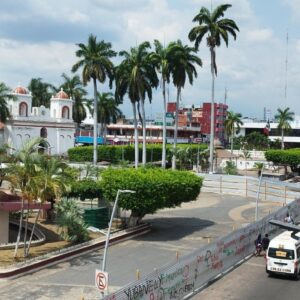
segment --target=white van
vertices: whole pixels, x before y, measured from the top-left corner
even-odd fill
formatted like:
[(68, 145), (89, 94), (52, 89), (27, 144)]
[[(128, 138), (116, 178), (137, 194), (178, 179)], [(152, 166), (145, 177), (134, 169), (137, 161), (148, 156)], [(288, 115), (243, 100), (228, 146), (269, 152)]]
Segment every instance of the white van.
[(279, 274), (287, 274), (292, 276), (297, 279), (300, 271), (300, 233), (295, 233), (291, 231), (285, 231), (271, 240), (266, 254), (266, 272), (271, 275), (276, 273)]

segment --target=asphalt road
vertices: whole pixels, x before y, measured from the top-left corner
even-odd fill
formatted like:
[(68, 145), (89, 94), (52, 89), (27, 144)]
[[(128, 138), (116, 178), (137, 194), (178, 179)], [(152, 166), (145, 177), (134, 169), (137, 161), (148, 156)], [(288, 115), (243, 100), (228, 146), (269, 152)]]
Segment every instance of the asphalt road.
[[(224, 235), (236, 228), (252, 220), (254, 215), (254, 201), (237, 196), (222, 196), (211, 194), (201, 193), (198, 200), (190, 203), (186, 203), (180, 208), (163, 210), (152, 216), (148, 216), (146, 220), (152, 224), (152, 231), (145, 235), (109, 247), (107, 265), (110, 278), (110, 289), (114, 290), (136, 279), (136, 269), (140, 271), (141, 275), (145, 275), (155, 269), (176, 259), (176, 253), (182, 255), (187, 254), (207, 243), (208, 241)], [(100, 267), (103, 251), (101, 250), (71, 260), (16, 279), (0, 282), (0, 299), (82, 299), (95, 299), (99, 295), (94, 285), (95, 269)], [(274, 210), (278, 208), (269, 203), (259, 208), (260, 215), (267, 214), (269, 210)]]
[(262, 257), (254, 257), (219, 280), (214, 283), (192, 298), (194, 300), (199, 300), (203, 299), (208, 300), (251, 300), (255, 299), (260, 300), (282, 300), (286, 299), (293, 300), (300, 300), (300, 280), (296, 281), (290, 278), (283, 276), (269, 277), (265, 271), (265, 259)]

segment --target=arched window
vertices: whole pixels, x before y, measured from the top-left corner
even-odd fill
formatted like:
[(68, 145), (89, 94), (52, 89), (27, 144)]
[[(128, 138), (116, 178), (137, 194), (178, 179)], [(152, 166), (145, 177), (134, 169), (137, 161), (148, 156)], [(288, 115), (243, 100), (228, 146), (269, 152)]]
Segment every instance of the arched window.
[(45, 138), (47, 138), (47, 128), (43, 127), (42, 129), (41, 127), (40, 133), (40, 137)]
[(69, 108), (66, 106), (65, 105), (62, 109), (62, 118), (65, 119), (69, 119)]
[(27, 118), (28, 114), (28, 108), (27, 103), (23, 102), (21, 102), (19, 106), (19, 116), (26, 116)]

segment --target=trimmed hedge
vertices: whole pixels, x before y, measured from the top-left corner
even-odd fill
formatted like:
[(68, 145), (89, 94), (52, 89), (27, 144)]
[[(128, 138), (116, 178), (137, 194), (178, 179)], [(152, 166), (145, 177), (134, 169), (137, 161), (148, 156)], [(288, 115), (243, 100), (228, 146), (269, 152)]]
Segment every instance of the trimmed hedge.
[(82, 200), (88, 199), (101, 198), (102, 197), (102, 193), (99, 181), (95, 181), (91, 179), (85, 179), (77, 181), (73, 181), (71, 185), (71, 191), (64, 194), (64, 196), (77, 198), (78, 197)]
[[(99, 145), (97, 150), (98, 154), (98, 161), (108, 161), (114, 163), (120, 162), (124, 158), (125, 161), (134, 162), (134, 145), (129, 145), (124, 146), (120, 145), (116, 146), (106, 145)], [(70, 161), (78, 162), (93, 161), (93, 146), (80, 146), (78, 147), (70, 148), (68, 151), (68, 156)], [(151, 145), (147, 145), (147, 162), (154, 161), (160, 161), (162, 157), (162, 145), (153, 144)], [(198, 144), (179, 144), (177, 148), (185, 148), (190, 147), (192, 155), (196, 156), (198, 149)], [(207, 149), (207, 144), (199, 144), (199, 151)], [(167, 147), (167, 158), (170, 154), (170, 149), (172, 149), (172, 145), (168, 144)], [(140, 144), (139, 151), (139, 158), (141, 162), (142, 156), (142, 147)]]
[(299, 170), (298, 169), (299, 164), (300, 166), (300, 149), (298, 148), (293, 148), (295, 149), (281, 150), (269, 150), (265, 152), (265, 158), (269, 161), (273, 162), (276, 165), (289, 165), (293, 171)]
[(132, 210), (132, 215), (141, 218), (148, 213), (153, 214), (159, 209), (178, 206), (182, 203), (195, 200), (199, 193), (201, 188), (203, 179), (190, 172), (184, 171), (175, 171), (152, 168), (128, 169), (113, 169), (109, 168), (101, 173), (102, 179), (100, 183), (105, 199), (114, 202), (118, 189), (127, 189), (137, 191), (133, 194), (129, 193), (120, 195), (119, 206), (127, 210)]

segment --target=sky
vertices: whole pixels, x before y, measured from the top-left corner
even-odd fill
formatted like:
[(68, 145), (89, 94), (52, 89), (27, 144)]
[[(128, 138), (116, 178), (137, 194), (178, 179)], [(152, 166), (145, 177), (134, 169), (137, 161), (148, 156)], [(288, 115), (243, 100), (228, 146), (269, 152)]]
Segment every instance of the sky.
[[(226, 88), (229, 110), (240, 113), (245, 117), (255, 117), (262, 120), (264, 107), (270, 111), (272, 115), (276, 114), (277, 109), (289, 107), (296, 115), (300, 115), (299, 97), (300, 81), (300, 0), (166, 0), (36, 0), (2, 0), (0, 14), (0, 80), (12, 88), (18, 85), (27, 86), (31, 79), (40, 77), (45, 81), (57, 86), (62, 83), (61, 73), (71, 74), (71, 67), (78, 60), (75, 54), (78, 43), (86, 43), (90, 33), (96, 35), (98, 40), (110, 41), (115, 51), (127, 50), (146, 40), (152, 42), (155, 38), (166, 44), (179, 38), (186, 44), (193, 45), (187, 38), (190, 29), (196, 25), (192, 20), (202, 6), (213, 8), (220, 4), (226, 3), (233, 4), (226, 12), (225, 17), (235, 20), (240, 30), (236, 40), (230, 38), (228, 49), (224, 43), (217, 50), (218, 75), (215, 84), (215, 94), (216, 102), (224, 102)], [(187, 82), (182, 93), (182, 103), (186, 105), (200, 105), (204, 102), (209, 102), (211, 98), (210, 52), (204, 41), (201, 45), (198, 54), (203, 62), (203, 67), (198, 69), (198, 76), (191, 87)], [(160, 87), (154, 92), (152, 103), (146, 105), (146, 114), (153, 117), (162, 111), (162, 92)], [(126, 98), (121, 108), (128, 118), (132, 116), (130, 101)], [(171, 83), (169, 89), (169, 101), (175, 101), (176, 91)], [(104, 92), (110, 91), (108, 85), (99, 85), (99, 91)], [(92, 99), (92, 82), (87, 87)], [(285, 98), (285, 82), (287, 82), (287, 95)], [(113, 62), (117, 64), (121, 61), (117, 57)], [(287, 31), (289, 35), (289, 42), (286, 41)], [(287, 73), (285, 62), (288, 56)]]

